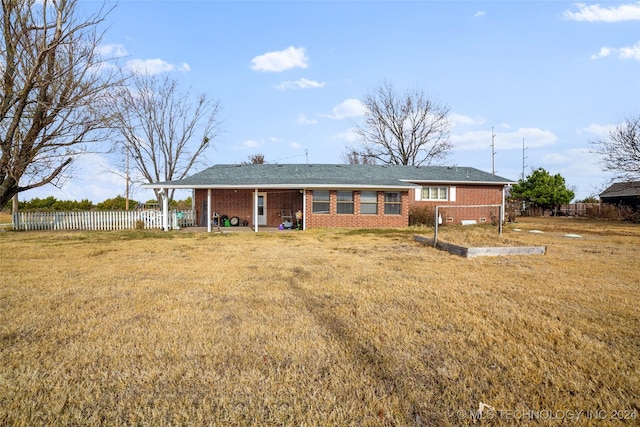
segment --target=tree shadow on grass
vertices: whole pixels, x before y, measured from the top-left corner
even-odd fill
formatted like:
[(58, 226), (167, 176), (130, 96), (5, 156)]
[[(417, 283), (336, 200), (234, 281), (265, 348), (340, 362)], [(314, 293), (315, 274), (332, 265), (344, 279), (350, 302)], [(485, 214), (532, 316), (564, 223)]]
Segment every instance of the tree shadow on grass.
[[(301, 282), (306, 278), (311, 277), (311, 273), (299, 267), (295, 267), (289, 280), (291, 293), (300, 301), (302, 305), (315, 321), (326, 333), (328, 339), (338, 343), (341, 350), (350, 361), (350, 365), (355, 373), (368, 377), (372, 386), (371, 390), (380, 403), (386, 396), (394, 396), (398, 402), (404, 402), (405, 414), (386, 414), (386, 409), (382, 403), (376, 413), (370, 415), (383, 423), (411, 425), (422, 425), (423, 421), (428, 424), (439, 421), (429, 414), (424, 407), (424, 402), (420, 402), (407, 382), (398, 376), (397, 367), (393, 356), (384, 352), (371, 340), (366, 338), (357, 328), (355, 324), (350, 325), (347, 319), (341, 318), (335, 309), (336, 304), (306, 288)], [(402, 415), (402, 419), (397, 418)]]

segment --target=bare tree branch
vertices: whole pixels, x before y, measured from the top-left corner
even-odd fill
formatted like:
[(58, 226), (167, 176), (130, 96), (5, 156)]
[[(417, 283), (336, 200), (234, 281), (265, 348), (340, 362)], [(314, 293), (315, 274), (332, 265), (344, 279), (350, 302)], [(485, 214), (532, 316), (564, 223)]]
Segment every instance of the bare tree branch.
[(603, 166), (603, 170), (616, 173), (614, 179), (632, 181), (640, 179), (640, 116), (632, 118), (627, 118), (620, 124), (610, 131), (608, 140), (600, 140), (592, 142), (596, 147), (595, 152), (602, 156)]
[(345, 155), (348, 161), (371, 162), (382, 164), (417, 165), (428, 165), (434, 162), (445, 159), (452, 147), (449, 138), (450, 127), (449, 108), (444, 105), (440, 105), (429, 99), (419, 90), (408, 91), (403, 96), (399, 96), (390, 82), (383, 82), (374, 93), (367, 94), (363, 102), (367, 110), (364, 119), (364, 124), (356, 127), (356, 132), (362, 139), (364, 146), (359, 148), (350, 147)]
[(119, 83), (112, 73), (100, 71), (105, 61), (97, 54), (102, 35), (96, 29), (109, 11), (104, 9), (80, 21), (76, 15), (76, 0), (58, 0), (26, 1), (2, 0), (0, 55), (0, 71), (2, 75), (0, 99), (0, 206), (4, 205), (17, 193), (59, 181), (75, 157), (85, 150), (86, 146), (101, 140), (101, 131), (108, 127), (101, 111), (104, 92)]
[[(176, 80), (166, 77), (162, 79), (145, 75), (136, 75), (131, 78), (131, 86), (117, 91), (111, 104), (111, 116), (113, 120), (113, 125), (122, 137), (124, 147), (144, 180), (149, 183), (169, 181), (184, 178), (198, 161), (203, 152), (210, 147), (211, 143), (220, 133), (220, 102), (210, 100), (205, 94), (200, 94), (193, 100), (190, 91), (182, 93)], [(170, 190), (169, 196), (172, 201), (174, 191)], [(156, 190), (156, 196), (160, 202), (160, 194)]]

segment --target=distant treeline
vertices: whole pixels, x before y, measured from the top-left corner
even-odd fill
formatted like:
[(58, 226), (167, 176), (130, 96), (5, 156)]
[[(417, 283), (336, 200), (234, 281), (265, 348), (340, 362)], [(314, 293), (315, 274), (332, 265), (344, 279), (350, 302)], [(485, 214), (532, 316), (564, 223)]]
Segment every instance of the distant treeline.
[[(126, 197), (118, 196), (96, 204), (87, 199), (79, 201), (73, 200), (59, 200), (52, 196), (42, 199), (37, 197), (27, 201), (18, 201), (18, 209), (26, 211), (72, 211), (76, 210), (85, 211), (91, 210), (108, 211), (115, 211), (126, 210)], [(141, 202), (129, 199), (129, 210), (133, 210), (151, 206), (157, 206), (157, 201), (153, 199), (146, 202)], [(172, 201), (170, 209), (191, 209), (191, 196), (186, 199), (179, 201)], [(12, 203), (10, 202), (4, 208), (4, 210), (12, 210)]]

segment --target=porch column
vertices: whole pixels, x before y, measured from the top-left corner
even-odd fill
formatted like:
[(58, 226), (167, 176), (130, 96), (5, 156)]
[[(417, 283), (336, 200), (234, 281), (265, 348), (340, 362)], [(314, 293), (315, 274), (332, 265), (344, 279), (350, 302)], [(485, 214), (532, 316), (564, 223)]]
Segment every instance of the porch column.
[(210, 234), (211, 232), (211, 218), (212, 214), (211, 197), (211, 188), (209, 188), (207, 192), (207, 230)]
[(306, 222), (307, 218), (306, 201), (306, 189), (307, 188), (303, 189), (303, 210), (302, 208), (303, 216), (303, 230), (307, 230)]
[(162, 207), (163, 212), (162, 219), (162, 226), (164, 231), (168, 231), (169, 227), (169, 223), (168, 212), (169, 214), (168, 205), (168, 196), (166, 193), (165, 189), (161, 189)]
[(254, 215), (253, 213), (254, 221), (254, 231), (258, 233), (258, 188), (256, 188), (254, 194), (254, 205), (253, 203), (254, 211)]

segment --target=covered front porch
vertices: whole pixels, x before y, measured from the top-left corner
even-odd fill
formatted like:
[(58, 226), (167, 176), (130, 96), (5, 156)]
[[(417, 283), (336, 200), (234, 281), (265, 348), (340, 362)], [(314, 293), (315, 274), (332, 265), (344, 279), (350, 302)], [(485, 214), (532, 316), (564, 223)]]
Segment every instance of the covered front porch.
[(305, 228), (305, 216), (301, 214), (306, 211), (306, 193), (305, 189), (277, 188), (200, 188), (194, 190), (194, 207), (196, 211), (197, 226), (206, 228), (207, 232), (217, 231), (218, 228), (231, 229), (242, 227), (248, 227), (256, 232), (263, 228), (279, 228), (282, 224), (284, 228)]

